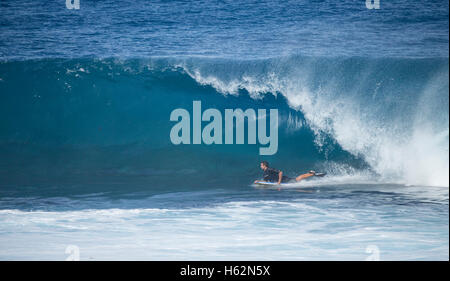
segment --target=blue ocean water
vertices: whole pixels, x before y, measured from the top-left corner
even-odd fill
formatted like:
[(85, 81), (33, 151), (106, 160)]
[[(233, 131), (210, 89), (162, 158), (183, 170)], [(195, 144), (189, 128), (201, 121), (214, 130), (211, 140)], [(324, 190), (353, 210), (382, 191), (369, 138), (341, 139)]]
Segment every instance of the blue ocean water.
[[(186, 259), (293, 260), (449, 260), (449, 116), (448, 1), (381, 1), (379, 10), (367, 9), (364, 1), (81, 1), (79, 10), (68, 10), (64, 1), (50, 1), (1, 1), (0, 21), (0, 260), (42, 259), (63, 260), (70, 257), (75, 246), (82, 260), (139, 259), (166, 260)], [(169, 136), (171, 128), (170, 113), (178, 107), (192, 112), (193, 101), (201, 101), (203, 109), (279, 109), (278, 152), (271, 156), (259, 156), (259, 145), (173, 145)], [(289, 185), (281, 190), (260, 188), (251, 184), (262, 173), (258, 165), (262, 159), (293, 177), (312, 169), (327, 172), (326, 177)]]

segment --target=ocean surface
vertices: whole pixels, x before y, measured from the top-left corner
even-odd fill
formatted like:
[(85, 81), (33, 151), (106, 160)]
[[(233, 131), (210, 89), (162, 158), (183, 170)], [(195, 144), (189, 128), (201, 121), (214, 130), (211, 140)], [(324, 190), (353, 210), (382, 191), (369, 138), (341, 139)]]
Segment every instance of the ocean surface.
[[(0, 260), (444, 260), (449, 258), (449, 1), (380, 1), (380, 9), (367, 9), (364, 1), (121, 1), (80, 1), (80, 9), (67, 9), (64, 1), (0, 1)], [(172, 144), (169, 133), (175, 124), (169, 117), (173, 109), (184, 108), (192, 114), (194, 101), (201, 101), (203, 109), (278, 109), (278, 152), (269, 156), (259, 155), (259, 144)], [(279, 190), (254, 186), (253, 181), (263, 175), (258, 163), (264, 160), (291, 177), (313, 170), (326, 172), (327, 176), (290, 184)]]

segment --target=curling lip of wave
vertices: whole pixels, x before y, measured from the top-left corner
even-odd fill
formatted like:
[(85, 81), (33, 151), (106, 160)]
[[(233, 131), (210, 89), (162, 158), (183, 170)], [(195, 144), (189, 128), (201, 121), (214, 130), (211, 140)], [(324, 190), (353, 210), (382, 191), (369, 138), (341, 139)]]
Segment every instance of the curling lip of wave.
[[(183, 70), (200, 85), (209, 85), (222, 94), (238, 95), (241, 90), (247, 91), (252, 98), (259, 99), (266, 93), (281, 94), (285, 97), (291, 107), (302, 112), (309, 126), (315, 131), (317, 145), (322, 146), (323, 133), (330, 134), (345, 149), (355, 155), (361, 155), (383, 179), (414, 185), (448, 186), (449, 178), (448, 140), (449, 136), (448, 121), (448, 59), (443, 58), (434, 69), (431, 65), (436, 61), (404, 59), (394, 59), (386, 65), (399, 69), (400, 73), (388, 73), (399, 77), (382, 76), (378, 73), (387, 69), (381, 65), (385, 59), (380, 62), (362, 61), (353, 66), (361, 71), (359, 78), (353, 81), (356, 87), (342, 86), (342, 81), (336, 81), (341, 75), (347, 80), (344, 67), (353, 59), (342, 60), (330, 66), (320, 61), (316, 66), (313, 59), (300, 58), (299, 65), (273, 63), (266, 66), (264, 73), (254, 69), (244, 70), (233, 76), (208, 66), (198, 66), (190, 64), (180, 64)], [(399, 114), (392, 114), (393, 120), (380, 121), (383, 113), (383, 107), (396, 107), (395, 102), (404, 103), (410, 93), (411, 87), (399, 84), (395, 87), (387, 88), (392, 92), (381, 92), (384, 85), (396, 80), (405, 80), (402, 76), (410, 76), (413, 80), (415, 74), (410, 68), (420, 71), (419, 67), (424, 67), (426, 79), (419, 82), (414, 90), (418, 91), (409, 105), (398, 108)], [(317, 67), (325, 67), (325, 73), (334, 72), (327, 82), (323, 82), (317, 87), (311, 80), (317, 79)], [(402, 126), (402, 119), (406, 118), (400, 114), (413, 116)], [(364, 100), (368, 94), (374, 104), (367, 105)], [(342, 94), (350, 89), (348, 97)], [(367, 110), (375, 111), (367, 114)], [(377, 78), (371, 79), (371, 74)], [(410, 109), (417, 105), (415, 110)]]

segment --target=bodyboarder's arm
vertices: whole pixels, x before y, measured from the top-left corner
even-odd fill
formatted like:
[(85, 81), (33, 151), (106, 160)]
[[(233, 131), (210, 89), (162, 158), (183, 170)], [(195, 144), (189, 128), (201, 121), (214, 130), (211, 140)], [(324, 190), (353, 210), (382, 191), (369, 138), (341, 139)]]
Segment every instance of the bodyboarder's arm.
[(280, 185), (283, 177), (283, 173), (281, 170), (278, 175), (279, 179), (278, 180), (278, 185)]

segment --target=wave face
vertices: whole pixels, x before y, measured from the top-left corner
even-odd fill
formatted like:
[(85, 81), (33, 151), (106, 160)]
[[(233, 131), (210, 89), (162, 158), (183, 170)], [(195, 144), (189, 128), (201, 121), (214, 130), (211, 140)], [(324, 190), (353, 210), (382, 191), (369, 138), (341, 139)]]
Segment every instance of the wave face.
[[(274, 59), (249, 60), (207, 59), (194, 58), (186, 59), (51, 59), (1, 62), (0, 67), (0, 181), (3, 187), (35, 185), (55, 186), (65, 182), (65, 190), (54, 188), (49, 191), (59, 194), (80, 190), (80, 184), (94, 193), (96, 183), (109, 183), (121, 190), (132, 181), (134, 189), (173, 190), (210, 186), (226, 187), (242, 185), (259, 176), (258, 161), (267, 160), (274, 166), (292, 175), (319, 168), (335, 175), (367, 175), (371, 180), (415, 185), (448, 186), (449, 177), (448, 58), (413, 59), (363, 58), (320, 58), (291, 56)], [(265, 157), (258, 156), (259, 145), (172, 145), (169, 135), (174, 122), (169, 121), (171, 110), (183, 107), (192, 113), (192, 100), (201, 100), (203, 109), (215, 108), (223, 112), (227, 108), (279, 109), (279, 143), (277, 155)]]

